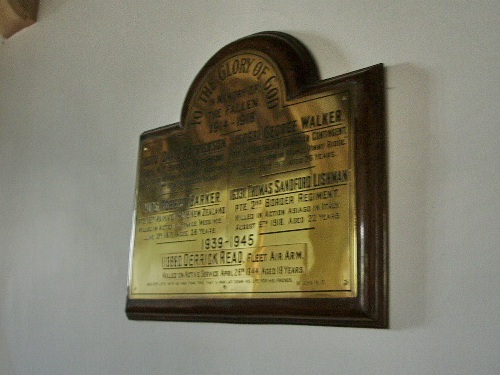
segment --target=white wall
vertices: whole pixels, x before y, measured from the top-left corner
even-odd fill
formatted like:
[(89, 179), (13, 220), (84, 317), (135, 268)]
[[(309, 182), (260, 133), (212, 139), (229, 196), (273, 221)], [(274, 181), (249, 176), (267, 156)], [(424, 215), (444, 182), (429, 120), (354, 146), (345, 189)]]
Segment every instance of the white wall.
[[(487, 374), (500, 374), (500, 254), (499, 250), (500, 94), (500, 3), (496, 1), (234, 1), (42, 0), (38, 23), (1, 43), (0, 57), (0, 374)], [(124, 313), (129, 241), (138, 139), (140, 132), (177, 121), (187, 88), (203, 64), (222, 46), (240, 37), (262, 30), (286, 31), (302, 40), (316, 57), (324, 78), (383, 62), (387, 67), (390, 193), (390, 330), (324, 327), (203, 324), (128, 321)]]

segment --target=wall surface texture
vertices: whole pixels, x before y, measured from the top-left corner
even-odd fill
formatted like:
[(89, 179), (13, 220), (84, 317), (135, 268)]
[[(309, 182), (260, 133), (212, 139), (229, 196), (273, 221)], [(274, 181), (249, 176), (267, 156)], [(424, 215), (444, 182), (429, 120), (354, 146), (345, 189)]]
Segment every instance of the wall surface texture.
[[(42, 0), (37, 23), (0, 44), (0, 374), (395, 374), (500, 374), (500, 219), (500, 5), (499, 1), (257, 1)], [(179, 120), (182, 102), (190, 84), (201, 67), (219, 48), (236, 39), (265, 29), (289, 32), (308, 46), (318, 63), (323, 79), (383, 62), (387, 70), (390, 224), (390, 330), (298, 326), (206, 324), (127, 321), (124, 310), (138, 138), (141, 132)]]

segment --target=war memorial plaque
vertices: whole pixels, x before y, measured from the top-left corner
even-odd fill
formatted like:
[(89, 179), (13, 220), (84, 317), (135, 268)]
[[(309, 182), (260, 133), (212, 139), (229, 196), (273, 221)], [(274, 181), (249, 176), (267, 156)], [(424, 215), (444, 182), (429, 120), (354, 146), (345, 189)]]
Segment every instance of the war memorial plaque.
[(306, 48), (290, 35), (267, 31), (241, 39), (223, 48), (202, 68), (187, 94), (179, 123), (146, 132), (141, 135), (137, 176), (136, 203), (130, 258), (128, 294), (126, 313), (132, 319), (232, 322), (237, 323), (280, 323), (371, 327), (387, 327), (387, 196), (385, 136), (384, 72), (382, 64), (326, 80), (320, 80), (315, 63)]

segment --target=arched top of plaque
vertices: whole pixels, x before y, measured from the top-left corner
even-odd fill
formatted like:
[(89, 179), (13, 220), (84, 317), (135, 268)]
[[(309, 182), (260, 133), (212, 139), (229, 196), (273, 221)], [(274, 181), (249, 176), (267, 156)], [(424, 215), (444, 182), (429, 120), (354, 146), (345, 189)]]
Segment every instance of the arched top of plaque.
[(258, 102), (253, 104), (263, 105), (269, 109), (273, 109), (281, 106), (287, 101), (299, 95), (301, 90), (306, 86), (319, 81), (319, 73), (313, 57), (305, 46), (299, 41), (290, 35), (279, 32), (261, 32), (235, 41), (227, 45), (217, 52), (203, 67), (193, 82), (184, 101), (180, 122), (182, 127), (187, 127), (191, 124), (198, 124), (201, 112), (206, 112), (208, 107), (217, 111), (217, 107), (226, 105), (225, 110), (237, 112), (243, 108), (227, 108), (227, 102), (237, 97), (260, 92), (262, 103)]

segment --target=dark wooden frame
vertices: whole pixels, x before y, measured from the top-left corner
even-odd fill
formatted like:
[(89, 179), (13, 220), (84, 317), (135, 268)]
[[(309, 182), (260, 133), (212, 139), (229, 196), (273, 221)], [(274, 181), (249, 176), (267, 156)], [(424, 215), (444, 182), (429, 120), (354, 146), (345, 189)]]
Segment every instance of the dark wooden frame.
[[(315, 93), (349, 87), (354, 94), (353, 108), (354, 116), (356, 199), (356, 212), (358, 296), (353, 298), (342, 298), (216, 299), (127, 299), (126, 312), (130, 319), (152, 320), (245, 323), (294, 324), (388, 328), (388, 226), (385, 106), (384, 69), (382, 64), (377, 65), (325, 80), (320, 80), (316, 65), (310, 53), (299, 41), (287, 34), (274, 32), (264, 32), (238, 40), (223, 48), (208, 61), (193, 82), (193, 89), (214, 65), (226, 56), (242, 50), (253, 50), (262, 51), (272, 58), (284, 76), (288, 100)], [(189, 89), (182, 111), (181, 125), (185, 117), (193, 90)]]

